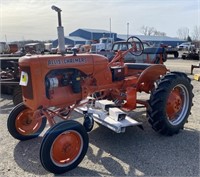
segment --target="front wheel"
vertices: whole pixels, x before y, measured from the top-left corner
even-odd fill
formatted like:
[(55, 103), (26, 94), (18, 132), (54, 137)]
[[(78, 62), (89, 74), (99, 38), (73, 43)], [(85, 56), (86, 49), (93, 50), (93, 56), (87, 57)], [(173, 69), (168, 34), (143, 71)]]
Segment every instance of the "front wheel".
[(27, 140), (38, 137), (41, 132), (42, 132), (46, 125), (46, 118), (36, 119), (35, 120), (33, 116), (34, 112), (23, 104), (24, 103), (21, 103), (14, 107), (14, 108), (9, 115), (7, 122), (7, 127), (10, 134), (15, 138), (19, 140)]
[(157, 87), (152, 93), (150, 97), (149, 104), (149, 108), (147, 112), (149, 120), (149, 122), (154, 130), (164, 135), (172, 135), (178, 133), (180, 129), (183, 129), (184, 125), (186, 122), (190, 113), (192, 104), (193, 95), (192, 91), (193, 87), (189, 78), (183, 73), (173, 72), (164, 76), (159, 83)]
[(55, 125), (51, 128), (49, 130), (45, 135), (42, 142), (40, 150), (40, 159), (41, 163), (46, 170), (53, 173), (58, 174), (64, 173), (77, 167), (84, 157), (87, 151), (88, 147), (88, 135), (85, 129), (81, 124), (77, 122), (72, 120), (67, 120), (69, 121), (64, 121), (59, 123)]

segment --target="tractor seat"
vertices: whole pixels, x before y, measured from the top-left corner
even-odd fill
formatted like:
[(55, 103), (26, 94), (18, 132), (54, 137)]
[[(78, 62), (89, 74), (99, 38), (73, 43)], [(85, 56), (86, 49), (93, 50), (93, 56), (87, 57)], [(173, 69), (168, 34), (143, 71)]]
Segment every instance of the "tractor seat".
[(147, 68), (153, 64), (143, 63), (125, 63), (125, 66), (127, 66), (129, 70), (130, 69), (143, 70)]

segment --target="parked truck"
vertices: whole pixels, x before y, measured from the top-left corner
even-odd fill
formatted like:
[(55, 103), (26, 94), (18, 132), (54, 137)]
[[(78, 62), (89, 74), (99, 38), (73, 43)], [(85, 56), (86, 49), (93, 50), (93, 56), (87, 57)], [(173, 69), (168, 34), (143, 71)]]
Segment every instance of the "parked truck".
[(112, 49), (112, 45), (114, 41), (113, 38), (112, 38), (102, 37), (104, 38), (100, 38), (99, 43), (93, 44), (91, 46), (91, 53), (96, 53), (104, 51), (110, 51)]
[(43, 43), (31, 43), (27, 44), (24, 46), (26, 53), (37, 54), (39, 54), (44, 53), (45, 49), (45, 47)]

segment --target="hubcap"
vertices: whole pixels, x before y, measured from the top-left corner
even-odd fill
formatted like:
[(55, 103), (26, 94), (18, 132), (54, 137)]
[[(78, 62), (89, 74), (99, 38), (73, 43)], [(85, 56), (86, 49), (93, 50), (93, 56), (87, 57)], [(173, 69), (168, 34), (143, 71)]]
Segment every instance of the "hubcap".
[(77, 132), (73, 130), (69, 130), (71, 131), (66, 131), (59, 135), (54, 141), (51, 148), (51, 158), (54, 163), (58, 166), (67, 166), (73, 163), (78, 158), (81, 153), (83, 146), (83, 141), (81, 135)]
[(15, 121), (16, 130), (21, 134), (24, 135), (30, 135), (35, 133), (36, 132), (37, 132), (41, 125), (42, 119), (34, 119), (33, 116), (34, 111), (33, 113), (33, 111), (29, 109), (26, 109), (20, 113), (17, 117)]
[(169, 95), (167, 102), (167, 108), (166, 106), (167, 111), (167, 115), (169, 122), (173, 125), (177, 125), (184, 119), (187, 112), (187, 111), (189, 104), (189, 94), (186, 87), (185, 86), (180, 84), (173, 88), (173, 89)]

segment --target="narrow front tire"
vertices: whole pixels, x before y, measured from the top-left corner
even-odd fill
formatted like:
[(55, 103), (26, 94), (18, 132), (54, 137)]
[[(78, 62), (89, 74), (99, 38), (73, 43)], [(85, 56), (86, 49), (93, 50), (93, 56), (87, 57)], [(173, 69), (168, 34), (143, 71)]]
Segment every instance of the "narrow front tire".
[(49, 130), (45, 135), (42, 142), (40, 150), (40, 160), (43, 167), (48, 171), (55, 174), (61, 174), (73, 169), (79, 165), (79, 164), (83, 159), (87, 151), (88, 147), (89, 140), (88, 139), (88, 135), (85, 129), (81, 124), (77, 122), (72, 120), (67, 120), (69, 121), (65, 121), (58, 123), (51, 128)]

